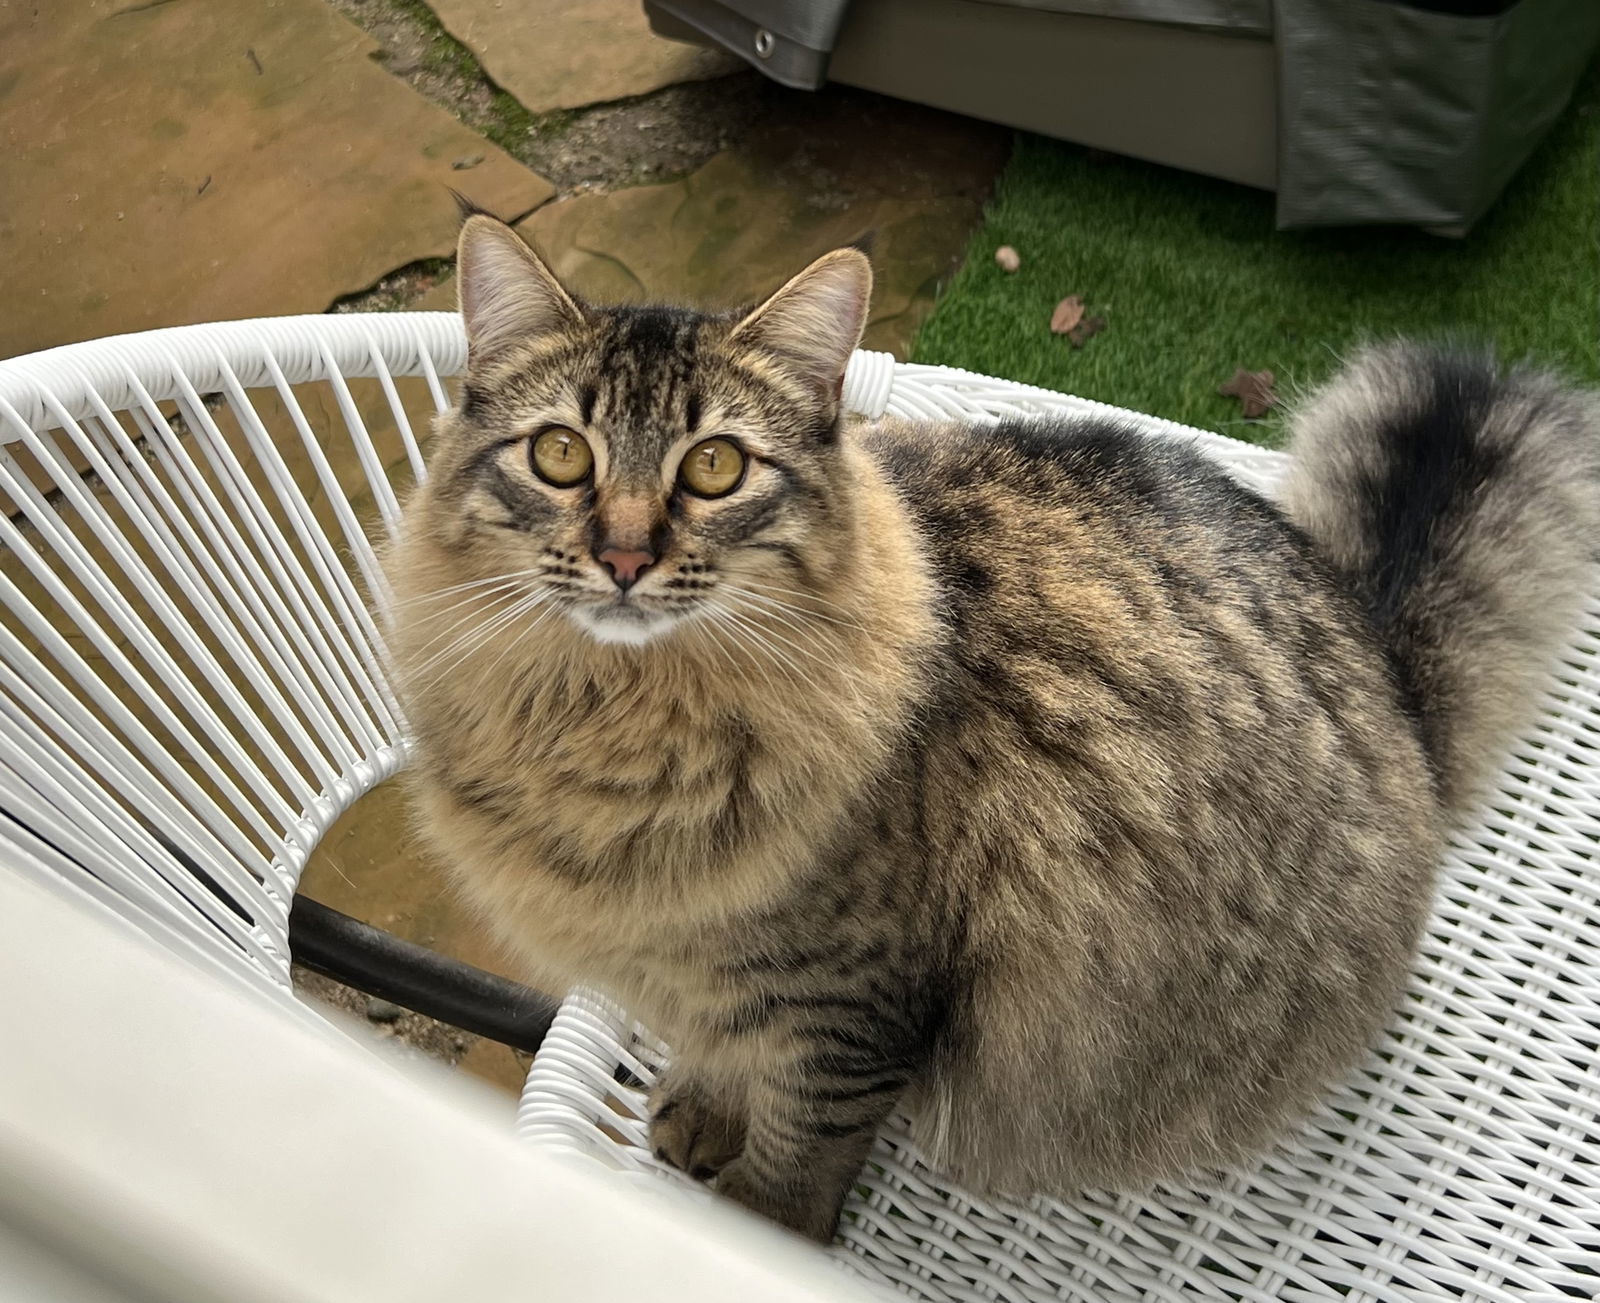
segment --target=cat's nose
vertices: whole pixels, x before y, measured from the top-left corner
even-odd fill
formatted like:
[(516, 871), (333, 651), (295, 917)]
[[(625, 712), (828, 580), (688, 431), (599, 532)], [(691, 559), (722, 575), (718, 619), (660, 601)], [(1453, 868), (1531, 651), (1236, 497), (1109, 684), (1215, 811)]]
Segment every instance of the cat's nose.
[(639, 578), (657, 559), (654, 553), (642, 550), (630, 551), (607, 547), (596, 554), (596, 559), (609, 570), (617, 586), (624, 591), (631, 587)]

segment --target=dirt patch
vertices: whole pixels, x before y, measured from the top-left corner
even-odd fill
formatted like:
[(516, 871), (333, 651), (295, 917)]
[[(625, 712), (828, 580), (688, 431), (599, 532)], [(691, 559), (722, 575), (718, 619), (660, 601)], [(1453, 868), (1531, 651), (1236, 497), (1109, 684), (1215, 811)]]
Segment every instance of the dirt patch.
[(374, 285), (336, 300), (327, 310), (337, 313), (395, 311), (407, 308), (453, 273), (454, 258), (430, 258), (409, 264), (383, 276)]
[(292, 976), (295, 992), (303, 999), (341, 1011), (358, 1026), (368, 1029), (375, 1040), (390, 1040), (419, 1055), (453, 1067), (466, 1055), (477, 1038), (458, 1029), (369, 996), (298, 965), (293, 965)]
[(563, 194), (677, 179), (693, 171), (767, 119), (785, 93), (752, 71), (712, 81), (684, 83), (635, 99), (595, 106), (570, 115), (567, 122), (532, 144), (528, 164), (552, 181)]
[(514, 1109), (532, 1062), (532, 1055), (427, 1017), (346, 986), (299, 965), (292, 966), (292, 978), (296, 994), (307, 1003), (339, 1011), (345, 1015), (344, 1025), (359, 1037), (364, 1033), (376, 1041), (388, 1041), (404, 1055), (430, 1060), (481, 1081), (502, 1093), (509, 1107)]

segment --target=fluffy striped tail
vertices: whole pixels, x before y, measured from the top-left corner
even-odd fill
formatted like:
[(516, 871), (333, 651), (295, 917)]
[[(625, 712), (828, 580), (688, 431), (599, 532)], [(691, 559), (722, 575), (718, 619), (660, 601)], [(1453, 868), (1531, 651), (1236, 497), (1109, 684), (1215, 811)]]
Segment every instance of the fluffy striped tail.
[(1600, 500), (1600, 400), (1535, 371), (1499, 369), (1486, 355), (1403, 344), (1366, 349), (1298, 411), (1291, 445), (1296, 459), (1286, 490), (1285, 507), (1364, 599), (1394, 664), (1403, 698), (1415, 718), (1446, 808), (1464, 809), (1526, 715), (1550, 658), (1569, 629), (1592, 573)]

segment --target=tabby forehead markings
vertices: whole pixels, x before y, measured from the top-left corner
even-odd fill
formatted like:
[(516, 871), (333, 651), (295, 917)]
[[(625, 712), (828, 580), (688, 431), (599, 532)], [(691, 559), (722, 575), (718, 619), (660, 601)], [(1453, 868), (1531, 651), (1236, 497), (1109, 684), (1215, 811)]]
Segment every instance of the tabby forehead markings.
[[(1083, 1185), (1127, 1188), (1236, 1160), (1271, 1142), (1360, 1056), (1393, 1008), (1427, 908), (1442, 837), (1517, 722), (1580, 591), (1596, 523), (1596, 403), (1534, 373), (1502, 373), (1484, 359), (1395, 345), (1365, 353), (1302, 411), (1281, 509), (1248, 491), (1193, 452), (1094, 417), (967, 428), (842, 422), (838, 386), (866, 313), (870, 272), (857, 251), (829, 254), (748, 313), (582, 305), (506, 227), (478, 215), (463, 226), (459, 279), (470, 350), (463, 402), (440, 421), (427, 483), (410, 501), (386, 566), (398, 599), (389, 641), (417, 746), (413, 780), (424, 835), (533, 980), (559, 992), (581, 982), (610, 992), (674, 1046), (650, 1125), (656, 1152), (739, 1202), (815, 1239), (828, 1239), (880, 1121), (900, 1103), (930, 1158), (973, 1186), (1067, 1197)], [(713, 435), (742, 442), (745, 479), (725, 498), (693, 498), (676, 485), (680, 458)], [(532, 474), (526, 441), (552, 422), (592, 441), (592, 482), (556, 490)]]

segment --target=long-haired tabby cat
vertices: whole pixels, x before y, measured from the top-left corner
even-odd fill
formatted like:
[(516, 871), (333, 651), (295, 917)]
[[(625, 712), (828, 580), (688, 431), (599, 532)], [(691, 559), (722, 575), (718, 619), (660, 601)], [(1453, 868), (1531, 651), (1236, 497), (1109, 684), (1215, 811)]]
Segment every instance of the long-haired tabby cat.
[(572, 297), (509, 227), (477, 214), (461, 230), (459, 274), (470, 366), (386, 566), (398, 598), (391, 643), (416, 742), (416, 786), (426, 837), (535, 982), (603, 988), (669, 1041), (675, 1056), (654, 1101), (653, 1142), (665, 1158), (790, 1228), (827, 1240), (879, 1123), (903, 1104), (933, 1162), (980, 1186), (1016, 1193), (1137, 1184), (1228, 1161), (1266, 1143), (1359, 1055), (1394, 1007), (1428, 904), (1443, 835), (1522, 716), (1585, 579), (1596, 517), (1594, 407), (1535, 373), (1500, 373), (1484, 359), (1396, 345), (1366, 352), (1303, 409), (1283, 506), (1264, 501), (1193, 452), (1099, 417), (981, 425), (854, 425), (840, 418), (841, 378), (868, 308), (870, 265), (853, 249), (827, 254), (745, 314), (587, 305)]

